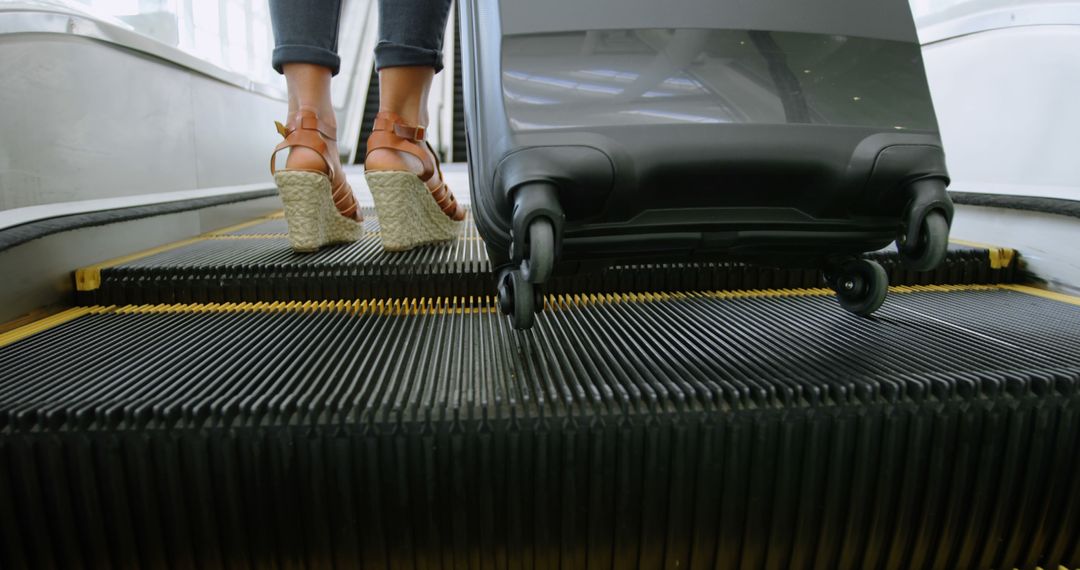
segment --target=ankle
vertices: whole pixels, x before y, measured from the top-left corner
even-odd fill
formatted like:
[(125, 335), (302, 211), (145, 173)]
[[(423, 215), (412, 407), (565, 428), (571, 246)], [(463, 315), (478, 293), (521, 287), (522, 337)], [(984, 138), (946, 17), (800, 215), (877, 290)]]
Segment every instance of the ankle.
[(430, 66), (398, 66), (382, 68), (379, 72), (380, 110), (396, 113), (412, 125), (427, 126), (427, 100), (434, 75), (434, 68)]
[(329, 126), (336, 128), (336, 116), (333, 107), (328, 105), (320, 105), (303, 102), (295, 102), (290, 101), (286, 121), (287, 123), (292, 121), (296, 114), (302, 111), (309, 111), (315, 114), (321, 122)]
[(380, 106), (379, 113), (391, 113), (397, 115), (406, 124), (412, 126), (426, 126), (428, 117), (426, 111), (421, 112), (418, 107), (398, 108), (393, 108)]
[(291, 63), (285, 65), (283, 69), (286, 79), (289, 97), (289, 118), (293, 117), (298, 110), (305, 108), (315, 111), (323, 121), (328, 123), (333, 120), (333, 109), (331, 97), (331, 78), (332, 74), (330, 69), (319, 65), (302, 63)]

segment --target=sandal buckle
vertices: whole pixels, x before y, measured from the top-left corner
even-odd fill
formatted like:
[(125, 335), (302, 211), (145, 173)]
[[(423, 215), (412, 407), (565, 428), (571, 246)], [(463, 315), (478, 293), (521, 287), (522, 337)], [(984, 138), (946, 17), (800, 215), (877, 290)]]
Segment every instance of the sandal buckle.
[(394, 133), (399, 137), (414, 141), (419, 141), (424, 140), (425, 130), (424, 126), (418, 126), (414, 127), (405, 125), (396, 122), (393, 127)]

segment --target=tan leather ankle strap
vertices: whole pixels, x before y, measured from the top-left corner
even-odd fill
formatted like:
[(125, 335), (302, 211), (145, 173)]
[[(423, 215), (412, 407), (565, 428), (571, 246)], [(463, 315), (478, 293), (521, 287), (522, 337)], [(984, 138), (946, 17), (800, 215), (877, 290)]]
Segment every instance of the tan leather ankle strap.
[(325, 162), (331, 179), (335, 178), (332, 159), (326, 140), (336, 141), (336, 128), (319, 119), (316, 113), (312, 110), (302, 108), (290, 118), (287, 126), (275, 121), (275, 125), (284, 140), (276, 146), (272, 154), (270, 166), (271, 174), (276, 173), (276, 156), (282, 150), (297, 146), (308, 148), (319, 154)]
[(339, 210), (344, 216), (360, 220), (359, 209), (352, 191), (343, 174), (335, 171), (332, 158), (326, 141), (336, 141), (336, 127), (321, 120), (313, 109), (301, 107), (289, 120), (287, 126), (275, 121), (276, 128), (284, 140), (276, 146), (272, 154), (270, 164), (271, 175), (276, 172), (276, 156), (282, 150), (298, 146), (307, 148), (317, 153), (325, 162), (332, 189), (332, 197)]
[(378, 113), (375, 119), (372, 132), (368, 139), (365, 157), (375, 150), (384, 149), (393, 149), (410, 154), (419, 159), (424, 169), (420, 176), (421, 180), (427, 182), (438, 170), (438, 164), (430, 158), (435, 154), (426, 152), (417, 143), (424, 143), (425, 128), (421, 126), (409, 125), (396, 113), (383, 111)]
[(397, 115), (388, 112), (378, 113), (374, 121), (373, 131), (391, 131), (398, 137), (415, 142), (423, 141), (427, 130), (422, 126), (410, 126), (401, 121)]
[(322, 121), (312, 109), (301, 108), (290, 118), (285, 126), (275, 121), (279, 132), (285, 138), (292, 132), (299, 129), (312, 130), (317, 130), (326, 140), (336, 141), (336, 126)]
[(435, 188), (427, 187), (430, 193), (445, 214), (452, 219), (460, 221), (464, 219), (465, 213), (445, 183), (437, 155), (425, 138), (425, 127), (407, 124), (397, 113), (380, 111), (375, 118), (372, 132), (368, 139), (365, 158), (375, 150), (391, 149), (411, 154), (421, 162), (423, 171), (419, 178), (427, 184), (438, 171), (440, 183)]

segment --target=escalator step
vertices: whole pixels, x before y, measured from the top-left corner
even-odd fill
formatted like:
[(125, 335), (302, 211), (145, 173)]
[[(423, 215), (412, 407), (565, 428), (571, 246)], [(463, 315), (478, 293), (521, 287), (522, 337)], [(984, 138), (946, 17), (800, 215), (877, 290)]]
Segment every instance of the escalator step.
[(824, 290), (553, 296), (533, 331), (514, 332), (489, 299), (148, 306), (84, 308), (29, 337), (1, 334), (0, 387), (0, 559), (1, 567), (313, 567), (868, 568), (875, 567), (1022, 568), (1080, 566), (1080, 306), (1029, 294), (1023, 286), (898, 287), (874, 319), (852, 317)]
[[(459, 238), (452, 243), (421, 248), (405, 253), (385, 253), (378, 244), (378, 220), (373, 208), (364, 208), (367, 236), (355, 244), (326, 249), (315, 254), (295, 254), (289, 249), (284, 219), (271, 219), (234, 231), (214, 233), (176, 247), (98, 269), (89, 287), (80, 279), (79, 303), (83, 305), (141, 304), (184, 302), (235, 302), (485, 296), (496, 290), (485, 247), (470, 219)], [(551, 294), (657, 292), (817, 287), (821, 282), (817, 270), (766, 267), (737, 262), (669, 262), (616, 267), (557, 276), (546, 287)], [(952, 244), (945, 261), (932, 272), (914, 272), (905, 268), (894, 248), (869, 255), (884, 265), (893, 285), (968, 284), (1016, 283), (1022, 279), (1013, 251), (976, 244)]]

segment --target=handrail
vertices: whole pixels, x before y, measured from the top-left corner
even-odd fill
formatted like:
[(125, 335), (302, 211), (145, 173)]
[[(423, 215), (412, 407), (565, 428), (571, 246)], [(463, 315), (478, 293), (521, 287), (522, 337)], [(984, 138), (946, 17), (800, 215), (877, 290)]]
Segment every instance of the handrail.
[(276, 196), (276, 188), (267, 182), (245, 185), (79, 201), (33, 206), (0, 211), (0, 251), (47, 235), (79, 228), (209, 207), (267, 197)]

